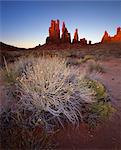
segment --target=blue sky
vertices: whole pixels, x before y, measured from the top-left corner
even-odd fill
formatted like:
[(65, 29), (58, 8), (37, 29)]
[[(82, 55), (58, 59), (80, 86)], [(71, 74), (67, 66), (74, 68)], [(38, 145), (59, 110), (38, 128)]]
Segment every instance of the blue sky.
[(88, 40), (92, 40), (93, 44), (94, 42), (98, 42), (100, 41), (105, 30), (107, 30), (108, 31), (110, 35), (114, 35), (118, 26), (121, 26), (121, 1), (65, 1), (11, 1), (3, 1), (1, 2), (0, 3), (1, 14), (0, 29), (1, 34), (0, 39), (0, 41), (16, 46), (21, 47), (33, 47), (39, 44), (41, 44), (45, 43), (46, 38), (48, 35), (48, 27), (49, 29), (51, 19), (59, 19), (60, 21), (61, 27), (62, 25), (62, 21), (65, 21), (67, 27), (70, 33), (72, 38), (74, 33), (75, 28), (78, 28), (79, 32), (79, 37), (81, 38), (85, 37)]

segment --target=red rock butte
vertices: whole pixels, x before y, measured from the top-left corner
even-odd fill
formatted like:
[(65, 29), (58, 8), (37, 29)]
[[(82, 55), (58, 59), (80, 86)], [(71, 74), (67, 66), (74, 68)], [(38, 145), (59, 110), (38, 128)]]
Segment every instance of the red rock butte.
[(46, 42), (47, 43), (60, 43), (60, 33), (59, 20), (56, 21), (52, 20), (51, 21), (51, 27), (49, 27), (49, 37), (47, 37)]
[(71, 43), (71, 37), (69, 32), (68, 34), (68, 30), (65, 25), (65, 22), (63, 22), (62, 29), (61, 42), (62, 43)]
[(78, 29), (76, 29), (74, 35), (73, 43), (78, 43), (79, 42), (78, 37)]
[(121, 42), (121, 27), (119, 27), (117, 28), (117, 32), (114, 36), (110, 36), (106, 30), (102, 38), (101, 43), (115, 43), (113, 42), (117, 43), (115, 42)]
[[(75, 29), (74, 37), (73, 38), (71, 43), (71, 35), (68, 31), (67, 26), (66, 28), (65, 22), (63, 22), (62, 27), (62, 33), (60, 36), (60, 21), (58, 20), (51, 20), (51, 26), (49, 28), (49, 35), (46, 39), (46, 44), (68, 44), (66, 43), (72, 44), (87, 45), (87, 40), (84, 38), (83, 38), (79, 40), (78, 31), (78, 29)], [(117, 31), (116, 35), (115, 35), (111, 37), (108, 33), (106, 30), (102, 38), (101, 43), (108, 43), (117, 42), (121, 42), (121, 27), (119, 27), (118, 26)], [(90, 46), (92, 42), (90, 41), (88, 41), (88, 43)]]
[[(65, 22), (63, 22), (62, 27), (62, 33), (60, 36), (60, 24), (59, 20), (51, 20), (51, 26), (49, 28), (49, 35), (46, 39), (46, 44), (63, 44), (70, 43), (71, 45), (71, 35), (68, 31), (67, 26), (66, 28)], [(79, 42), (78, 29), (75, 30), (73, 41), (72, 39), (72, 44), (78, 44), (76, 43), (80, 44), (79, 43), (82, 45), (87, 45), (87, 41), (84, 37), (83, 40), (81, 38)]]

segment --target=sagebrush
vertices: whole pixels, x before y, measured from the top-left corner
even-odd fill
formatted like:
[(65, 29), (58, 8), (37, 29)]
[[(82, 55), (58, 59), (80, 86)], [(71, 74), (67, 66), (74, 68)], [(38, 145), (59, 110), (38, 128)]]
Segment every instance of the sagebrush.
[[(30, 59), (26, 61), (18, 61), (13, 70), (11, 69), (11, 73), (13, 71), (13, 77), (15, 73), (15, 79), (13, 78), (15, 80), (14, 89), (15, 94), (18, 101), (15, 103), (15, 107), (17, 111), (21, 114), (21, 110), (33, 112), (32, 113), (29, 117), (28, 117), (26, 122), (28, 122), (28, 118), (30, 124), (36, 124), (38, 121), (45, 125), (47, 129), (50, 128), (56, 124), (60, 123), (62, 125), (65, 121), (69, 122), (73, 124), (78, 124), (80, 119), (83, 121), (83, 117), (81, 113), (81, 106), (85, 103), (91, 103), (95, 101), (94, 92), (89, 88), (83, 84), (82, 84), (84, 81), (85, 73), (77, 70), (72, 67), (67, 67), (66, 62), (65, 60), (56, 57), (54, 58), (39, 58), (35, 60), (34, 58), (30, 60)], [(16, 76), (17, 73), (18, 76)], [(25, 123), (25, 118), (24, 121)]]
[[(111, 110), (111, 105), (107, 103), (107, 96), (105, 88), (102, 84), (96, 81), (90, 80), (88, 77), (89, 72), (87, 73), (85, 68), (85, 71), (73, 66), (68, 66), (66, 60), (58, 57), (41, 57), (37, 58), (31, 57), (26, 59), (22, 58), (14, 63), (8, 65), (6, 61), (6, 69), (2, 69), (1, 73), (4, 81), (5, 87), (3, 92), (7, 99), (6, 103), (1, 110), (1, 133), (5, 138), (6, 133), (10, 132), (10, 137), (14, 140), (15, 137), (11, 135), (11, 131), (16, 125), (15, 136), (18, 131), (25, 131), (25, 134), (23, 136), (23, 132), (21, 132), (20, 137), (20, 146), (22, 143), (21, 136), (24, 137), (26, 133), (28, 136), (28, 131), (32, 129), (32, 134), (34, 130), (39, 127), (39, 129), (42, 128), (42, 130), (38, 130), (39, 132), (44, 131), (45, 139), (47, 134), (53, 131), (58, 127), (62, 126), (64, 127), (65, 123), (70, 123), (74, 125), (78, 126), (80, 122), (84, 122), (90, 124), (88, 125), (94, 126), (100, 118), (109, 114), (108, 112)], [(45, 148), (50, 146), (50, 141), (47, 146), (46, 139), (44, 144), (42, 139), (36, 141), (36, 139), (32, 136), (31, 141), (31, 145), (28, 140), (24, 143), (25, 147), (29, 148), (33, 148), (34, 144), (38, 142)], [(8, 141), (7, 136), (4, 141)], [(41, 138), (41, 133), (38, 133), (40, 136)], [(9, 138), (9, 143), (11, 141)]]

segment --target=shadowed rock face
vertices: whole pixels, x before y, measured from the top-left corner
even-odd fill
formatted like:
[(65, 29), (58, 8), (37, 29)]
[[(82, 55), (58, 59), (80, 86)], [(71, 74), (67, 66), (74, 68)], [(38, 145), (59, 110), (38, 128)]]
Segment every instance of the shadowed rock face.
[(65, 22), (63, 22), (62, 30), (61, 43), (71, 43), (71, 37), (69, 32), (68, 34), (68, 31), (66, 27), (65, 26)]
[(91, 39), (89, 42), (89, 45), (93, 44), (92, 43)]
[(80, 44), (83, 45), (87, 45), (87, 41), (84, 37), (83, 39), (80, 39)]
[(118, 26), (116, 35), (115, 35), (111, 37), (107, 32), (106, 30), (102, 39), (101, 43), (108, 43), (117, 42), (121, 42), (121, 27), (119, 27)]
[(78, 37), (78, 29), (76, 29), (74, 35), (73, 43), (78, 43), (79, 42)]

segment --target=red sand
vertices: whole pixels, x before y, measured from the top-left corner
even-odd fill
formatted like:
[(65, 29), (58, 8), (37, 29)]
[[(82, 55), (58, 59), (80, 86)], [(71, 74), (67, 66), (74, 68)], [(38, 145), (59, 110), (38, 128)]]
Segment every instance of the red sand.
[[(117, 150), (121, 149), (121, 59), (113, 58), (113, 59), (106, 61), (101, 61), (101, 62), (104, 67), (106, 71), (105, 73), (101, 74), (96, 74), (98, 75), (93, 77), (101, 81), (102, 81), (107, 88), (111, 96), (111, 98), (112, 102), (117, 110), (110, 119), (111, 120), (107, 120), (104, 124), (99, 127), (96, 128), (96, 130), (90, 132), (84, 125), (80, 125), (78, 129), (73, 129), (70, 127), (65, 127), (65, 129), (60, 129), (56, 135), (54, 139), (55, 139), (57, 144), (58, 144), (57, 148), (60, 149), (70, 149), (76, 149), (91, 150), (89, 149), (95, 150), (99, 149), (104, 150)], [(0, 86), (0, 90), (2, 93), (2, 86)], [(0, 106), (1, 104), (3, 105), (2, 101), (0, 99)], [(2, 100), (2, 94), (0, 97)], [(0, 82), (1, 84), (2, 82), (2, 81)]]
[(61, 129), (58, 133), (56, 137), (56, 141), (58, 144), (58, 149), (78, 149), (91, 150), (89, 149), (95, 150), (99, 149), (104, 150), (117, 150), (121, 149), (121, 59), (116, 59), (116, 58), (111, 60), (105, 61), (101, 61), (101, 62), (104, 67), (106, 71), (105, 73), (101, 74), (96, 74), (98, 75), (93, 77), (95, 78), (103, 82), (103, 83), (107, 88), (111, 96), (111, 100), (117, 110), (112, 116), (112, 117), (99, 127), (97, 127), (95, 131), (89, 132), (88, 130), (85, 126), (81, 125), (80, 126), (77, 130), (73, 130), (73, 129), (69, 127), (64, 129)]

